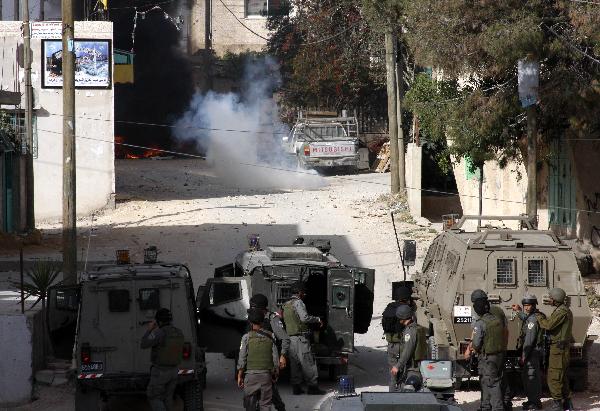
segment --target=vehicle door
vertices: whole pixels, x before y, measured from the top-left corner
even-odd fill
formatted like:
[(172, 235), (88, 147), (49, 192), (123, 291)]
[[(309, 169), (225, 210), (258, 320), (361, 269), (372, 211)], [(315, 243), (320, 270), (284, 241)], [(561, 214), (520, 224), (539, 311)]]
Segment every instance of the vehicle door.
[(354, 278), (354, 299), (353, 303), (354, 309), (354, 333), (363, 334), (367, 332), (370, 325), (373, 313), (374, 295), (375, 270), (366, 268), (355, 267), (351, 267)]
[[(84, 286), (82, 290), (82, 300), (78, 338), (79, 356), (84, 351), (89, 353), (88, 360), (83, 362), (80, 367), (80, 373), (94, 373), (111, 374), (128, 373), (135, 370), (136, 360), (140, 353), (139, 340), (140, 336), (136, 336), (138, 328), (135, 303), (135, 286), (133, 280), (99, 280)], [(149, 366), (143, 371), (148, 372)]]
[(327, 330), (328, 334), (333, 335), (335, 340), (335, 344), (334, 348), (342, 352), (352, 352), (354, 347), (354, 309), (353, 305), (354, 297), (354, 277), (352, 269), (348, 268), (336, 269), (328, 269), (327, 280), (327, 296), (328, 307)]
[[(149, 279), (136, 279), (133, 285), (134, 293), (132, 297), (133, 303), (133, 310), (135, 314), (135, 332), (132, 334), (134, 347), (140, 347), (141, 339), (148, 329), (148, 324), (154, 321), (156, 312), (159, 308), (166, 308), (170, 310), (173, 316), (172, 324), (183, 332), (186, 338), (185, 342), (192, 342), (192, 331), (190, 328), (190, 322), (188, 304), (188, 298), (183, 279), (177, 278), (173, 279), (169, 278), (153, 278)], [(135, 367), (135, 372), (147, 372), (150, 368), (150, 348), (142, 351), (136, 358)]]
[(250, 293), (249, 276), (233, 277), (213, 278), (208, 280), (205, 286), (200, 286), (196, 302), (199, 309), (199, 345), (207, 348), (207, 352), (214, 352), (226, 354), (237, 352), (239, 348), (241, 337), (247, 330), (247, 310), (249, 306)]
[(58, 285), (48, 288), (47, 300), (46, 323), (54, 354), (57, 358), (71, 358), (77, 324), (77, 318), (79, 313), (80, 295), (80, 285)]

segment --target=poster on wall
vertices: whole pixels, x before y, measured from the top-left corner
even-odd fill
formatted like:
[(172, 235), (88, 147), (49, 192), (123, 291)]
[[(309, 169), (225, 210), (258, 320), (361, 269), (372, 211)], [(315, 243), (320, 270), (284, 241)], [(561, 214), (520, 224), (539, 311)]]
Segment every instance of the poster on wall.
[[(110, 40), (86, 39), (75, 39), (74, 44), (76, 57), (75, 78), (75, 87), (79, 89), (110, 89), (112, 85), (112, 53)], [(62, 88), (63, 83), (62, 70), (62, 41), (46, 39), (42, 41), (42, 88)]]

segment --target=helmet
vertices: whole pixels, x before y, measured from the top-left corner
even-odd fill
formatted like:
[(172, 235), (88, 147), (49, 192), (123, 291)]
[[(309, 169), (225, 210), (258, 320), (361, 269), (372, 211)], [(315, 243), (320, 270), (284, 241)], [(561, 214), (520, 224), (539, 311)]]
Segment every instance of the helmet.
[(471, 295), (471, 301), (472, 303), (480, 299), (487, 299), (488, 297), (484, 290), (478, 289), (477, 289), (473, 291)]
[(172, 321), (172, 313), (166, 308), (159, 308), (156, 312), (155, 316), (155, 320), (158, 322), (163, 323), (167, 323)]
[(414, 373), (410, 373), (407, 377), (404, 383), (405, 386), (411, 386), (413, 387), (415, 391), (419, 391), (421, 388), (423, 383), (422, 378), (420, 375)]
[(522, 299), (522, 304), (531, 304), (536, 305), (538, 304), (537, 297), (533, 294), (529, 293), (525, 293)]
[(267, 309), (268, 305), (268, 299), (265, 295), (261, 294), (254, 294), (250, 299), (250, 307), (253, 308), (263, 309)]
[(402, 286), (404, 287), (398, 287), (395, 291), (394, 300), (398, 301), (402, 300), (405, 301), (410, 299), (412, 295), (412, 291), (410, 287)]
[(293, 294), (297, 294), (301, 292), (304, 292), (306, 289), (304, 282), (300, 281), (298, 281), (291, 285), (291, 291)]
[(251, 308), (247, 310), (248, 316), (248, 320), (250, 323), (257, 324), (261, 324), (264, 322), (264, 318), (265, 318), (264, 314), (260, 309), (256, 308)]
[(396, 310), (396, 317), (401, 320), (411, 319), (413, 316), (413, 312), (410, 306), (406, 305), (402, 305), (398, 306)]
[(555, 302), (561, 303), (565, 302), (566, 294), (564, 290), (560, 288), (554, 288), (550, 290), (549, 294), (550, 296)]

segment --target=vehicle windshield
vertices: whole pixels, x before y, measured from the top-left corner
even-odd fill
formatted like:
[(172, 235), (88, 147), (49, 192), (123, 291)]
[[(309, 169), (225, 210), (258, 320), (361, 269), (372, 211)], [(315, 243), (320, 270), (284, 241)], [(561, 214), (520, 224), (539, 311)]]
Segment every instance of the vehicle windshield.
[(296, 129), (297, 138), (309, 141), (330, 140), (334, 140), (348, 136), (345, 130), (340, 124), (333, 124), (331, 125), (307, 125), (300, 127)]

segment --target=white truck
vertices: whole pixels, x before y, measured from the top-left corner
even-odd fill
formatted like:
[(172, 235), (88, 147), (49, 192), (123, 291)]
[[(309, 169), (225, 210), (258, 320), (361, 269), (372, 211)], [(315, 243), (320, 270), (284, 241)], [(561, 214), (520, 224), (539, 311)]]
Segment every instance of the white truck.
[(299, 168), (320, 168), (345, 167), (355, 170), (368, 168), (368, 148), (359, 148), (358, 125), (356, 117), (314, 116), (305, 117), (301, 115), (292, 129), (289, 136), (283, 137), (283, 142), (286, 152), (296, 157)]

